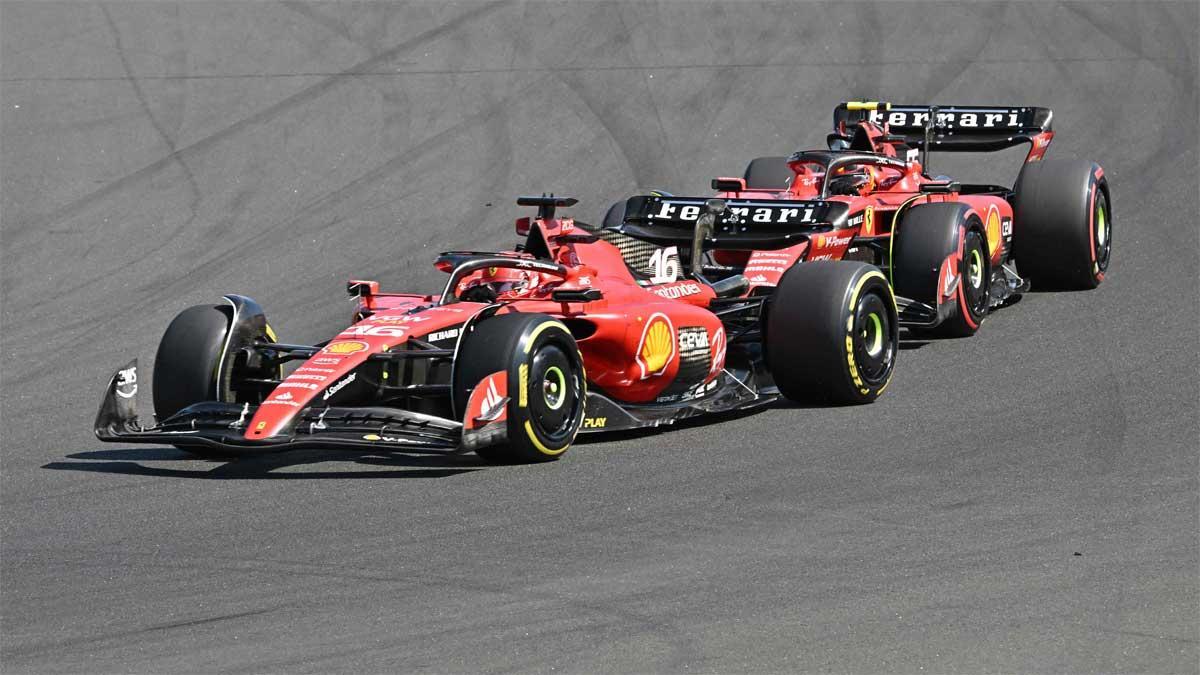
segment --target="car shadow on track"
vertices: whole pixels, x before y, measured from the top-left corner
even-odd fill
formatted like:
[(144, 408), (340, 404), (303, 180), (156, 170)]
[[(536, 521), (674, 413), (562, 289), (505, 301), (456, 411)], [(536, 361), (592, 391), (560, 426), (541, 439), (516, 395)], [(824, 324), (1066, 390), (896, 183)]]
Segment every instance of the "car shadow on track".
[[(457, 455), (418, 455), (373, 451), (353, 451), (297, 450), (230, 458), (203, 458), (172, 448), (152, 447), (88, 451), (69, 454), (65, 458), (76, 461), (55, 461), (43, 465), (42, 469), (148, 476), (219, 480), (272, 480), (441, 478), (471, 472), (487, 466), (473, 454)], [(292, 467), (327, 463), (336, 463), (339, 469), (326, 471), (296, 470)], [(171, 462), (186, 463), (190, 468), (149, 465), (145, 462)], [(356, 469), (352, 465), (387, 468)]]

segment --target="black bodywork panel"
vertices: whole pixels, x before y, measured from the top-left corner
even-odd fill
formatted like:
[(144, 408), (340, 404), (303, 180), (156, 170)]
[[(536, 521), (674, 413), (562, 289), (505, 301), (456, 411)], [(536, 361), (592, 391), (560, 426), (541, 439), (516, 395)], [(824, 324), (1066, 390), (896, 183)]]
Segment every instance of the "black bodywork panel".
[[(830, 231), (843, 225), (849, 208), (845, 203), (829, 201), (767, 200), (746, 200), (730, 199), (724, 200), (725, 210), (716, 219), (712, 233), (705, 240), (706, 247), (729, 250), (752, 250), (775, 249), (800, 243), (812, 234)], [(624, 221), (618, 231), (634, 238), (658, 244), (691, 245), (696, 224), (710, 198), (672, 197), (644, 195), (627, 199)]]

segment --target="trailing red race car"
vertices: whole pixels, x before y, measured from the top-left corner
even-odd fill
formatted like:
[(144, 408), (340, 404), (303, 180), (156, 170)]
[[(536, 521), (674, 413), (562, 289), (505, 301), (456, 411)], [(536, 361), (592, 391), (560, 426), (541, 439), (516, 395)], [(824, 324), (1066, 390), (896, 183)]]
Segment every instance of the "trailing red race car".
[[(827, 149), (796, 152), (789, 157), (762, 157), (751, 162), (742, 177), (713, 180), (721, 198), (741, 201), (720, 218), (720, 225), (751, 233), (771, 231), (775, 211), (758, 210), (766, 204), (786, 204), (805, 216), (834, 223), (833, 230), (770, 252), (717, 251), (712, 257), (731, 273), (744, 273), (752, 288), (772, 288), (797, 261), (860, 260), (885, 269), (897, 297), (901, 323), (916, 332), (958, 336), (973, 335), (989, 312), (1034, 285), (1044, 288), (1094, 289), (1105, 277), (1112, 247), (1112, 212), (1108, 182), (1100, 165), (1087, 161), (1042, 159), (1053, 136), (1050, 109), (1029, 107), (943, 107), (850, 102), (837, 106)], [(928, 174), (929, 151), (994, 151), (1026, 143), (1031, 145), (1015, 187), (964, 184)], [(626, 210), (624, 202), (613, 206), (604, 222), (618, 232), (631, 216), (687, 227), (704, 199), (656, 195), (654, 207), (639, 215)]]
[[(898, 336), (896, 305), (881, 270), (857, 261), (798, 265), (774, 288), (755, 287), (740, 273), (710, 277), (702, 262), (712, 253), (754, 254), (833, 231), (823, 212), (803, 214), (783, 202), (762, 205), (774, 224), (770, 232), (729, 229), (716, 221), (739, 203), (713, 200), (695, 205), (696, 218), (684, 227), (645, 216), (654, 198), (631, 198), (629, 220), (620, 231), (595, 229), (555, 213), (576, 200), (542, 196), (519, 198), (518, 204), (538, 207), (537, 217), (518, 219), (516, 229), (526, 242), (511, 252), (442, 254), (434, 263), (450, 276), (439, 295), (382, 293), (375, 281), (351, 281), (347, 290), (359, 300), (353, 324), (327, 342), (305, 346), (279, 342), (256, 301), (228, 294), (222, 304), (191, 307), (174, 318), (159, 344), (153, 377), (154, 425), (145, 426), (138, 420), (136, 402), (141, 380), (136, 359), (112, 376), (94, 427), (101, 441), (171, 444), (196, 453), (236, 453), (309, 447), (476, 453), (494, 462), (553, 459), (566, 451), (578, 432), (655, 426), (695, 415), (748, 408), (779, 397), (851, 404), (872, 401), (886, 389), (894, 369)], [(303, 362), (285, 375), (283, 365), (291, 360)], [(678, 250), (692, 263), (684, 269)]]

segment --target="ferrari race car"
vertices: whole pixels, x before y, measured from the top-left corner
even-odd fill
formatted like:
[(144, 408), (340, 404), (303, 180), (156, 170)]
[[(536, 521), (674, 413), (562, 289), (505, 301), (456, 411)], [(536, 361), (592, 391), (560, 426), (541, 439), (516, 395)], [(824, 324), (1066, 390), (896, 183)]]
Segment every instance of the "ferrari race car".
[(695, 415), (745, 409), (783, 397), (840, 404), (870, 402), (884, 392), (893, 374), (898, 340), (897, 311), (889, 284), (879, 269), (864, 262), (814, 262), (794, 266), (768, 287), (734, 273), (711, 276), (711, 257), (724, 253), (755, 256), (814, 237), (836, 237), (830, 209), (803, 214), (787, 202), (768, 201), (755, 210), (770, 215), (770, 231), (719, 224), (739, 201), (705, 200), (682, 208), (693, 220), (659, 222), (655, 198), (632, 198), (621, 231), (599, 229), (556, 213), (577, 200), (546, 196), (520, 198), (517, 204), (538, 207), (537, 216), (517, 219), (516, 232), (526, 240), (514, 250), (496, 253), (456, 252), (440, 254), (434, 265), (450, 275), (440, 295), (384, 293), (374, 281), (349, 281), (348, 290), (357, 303), (353, 324), (329, 340), (312, 346), (280, 342), (258, 303), (244, 296), (226, 295), (221, 304), (187, 308), (172, 321), (159, 343), (152, 380), (155, 423), (140, 423), (136, 403), (141, 379), (136, 359), (112, 376), (94, 426), (102, 442), (170, 444), (200, 454), (231, 454), (308, 447), (458, 453), (472, 450), (491, 462), (552, 460), (566, 451), (578, 432), (653, 427)]
[[(901, 323), (916, 334), (973, 335), (989, 312), (1031, 288), (1090, 289), (1103, 281), (1113, 245), (1110, 189), (1101, 166), (1088, 161), (1042, 159), (1053, 136), (1050, 109), (1031, 107), (960, 107), (851, 102), (837, 106), (827, 149), (800, 151), (789, 156), (753, 159), (741, 178), (718, 178), (712, 183), (719, 196), (733, 206), (718, 223), (750, 234), (814, 220), (832, 223), (834, 229), (769, 252), (717, 251), (713, 257), (729, 271), (744, 274), (752, 288), (773, 286), (796, 261), (859, 260), (884, 269), (896, 295)], [(995, 151), (1026, 143), (1031, 146), (1014, 187), (965, 183), (928, 175), (930, 151)], [(705, 198), (682, 198), (659, 194), (647, 216), (652, 222), (688, 227)], [(629, 214), (620, 202), (605, 217), (605, 227), (619, 231)], [(794, 218), (775, 222), (783, 204)]]

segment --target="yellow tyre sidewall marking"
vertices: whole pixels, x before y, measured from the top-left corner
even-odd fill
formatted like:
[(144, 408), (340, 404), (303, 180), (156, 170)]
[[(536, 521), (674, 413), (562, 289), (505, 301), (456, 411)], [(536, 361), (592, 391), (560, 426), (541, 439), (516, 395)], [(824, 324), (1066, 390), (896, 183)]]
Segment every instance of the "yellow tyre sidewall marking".
[(519, 367), (519, 376), (518, 374), (519, 389), (518, 406), (521, 408), (526, 408), (528, 402), (527, 398), (528, 382), (528, 364), (522, 363)]
[[(555, 449), (545, 446), (538, 438), (529, 420), (525, 420), (524, 429), (528, 437), (540, 453), (547, 456), (557, 456), (566, 451), (570, 444), (570, 439), (560, 448)], [(536, 327), (527, 338), (524, 353), (529, 354), (536, 339), (545, 329), (555, 327), (570, 335), (569, 330), (560, 321), (545, 321)], [(519, 406), (523, 408), (527, 407), (528, 371), (528, 364), (523, 363), (519, 367)]]
[(557, 327), (569, 335), (569, 330), (560, 322), (551, 320), (543, 323), (536, 327), (530, 334), (527, 339), (524, 351), (525, 354), (529, 354), (536, 339), (541, 332), (551, 327)]
[[(877, 278), (887, 285), (887, 278), (879, 271), (872, 270), (863, 275), (856, 283), (851, 294), (849, 304), (849, 313), (846, 323), (846, 335), (845, 339), (846, 359), (852, 381), (862, 396), (870, 394), (871, 390), (865, 383), (860, 375), (858, 365), (854, 357), (853, 335), (854, 325), (854, 316), (858, 298), (863, 288), (870, 279)], [(876, 395), (881, 394), (890, 382), (892, 373), (889, 372), (887, 380), (876, 390)], [(889, 292), (888, 296), (891, 301), (894, 316), (896, 310), (894, 296)]]
[(529, 438), (536, 448), (543, 454), (549, 456), (557, 456), (566, 451), (570, 444), (570, 440), (560, 448), (556, 449), (552, 449), (547, 447), (538, 439), (536, 434), (533, 429), (530, 420), (524, 421), (524, 428)]

